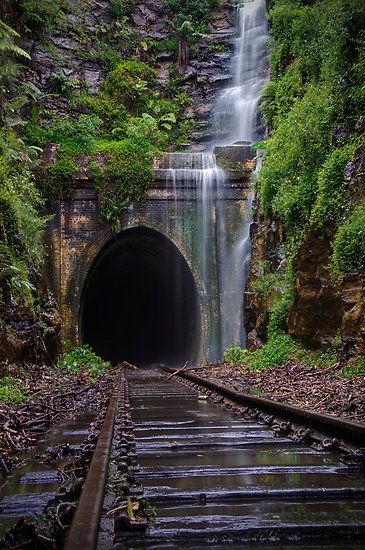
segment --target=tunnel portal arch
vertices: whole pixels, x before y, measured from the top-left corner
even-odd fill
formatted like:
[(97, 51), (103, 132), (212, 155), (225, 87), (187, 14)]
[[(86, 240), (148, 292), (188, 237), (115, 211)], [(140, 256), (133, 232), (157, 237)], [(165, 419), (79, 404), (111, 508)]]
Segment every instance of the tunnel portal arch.
[(102, 248), (92, 263), (89, 269), (82, 289), (79, 316), (79, 331), (81, 343), (89, 343), (99, 355), (115, 364), (125, 360), (143, 367), (156, 363), (161, 363), (176, 367), (181, 366), (188, 360), (190, 365), (198, 365), (202, 351), (203, 330), (202, 321), (202, 306), (197, 282), (187, 261), (173, 241), (157, 230), (144, 226), (139, 226), (123, 230), (118, 236), (108, 241)]

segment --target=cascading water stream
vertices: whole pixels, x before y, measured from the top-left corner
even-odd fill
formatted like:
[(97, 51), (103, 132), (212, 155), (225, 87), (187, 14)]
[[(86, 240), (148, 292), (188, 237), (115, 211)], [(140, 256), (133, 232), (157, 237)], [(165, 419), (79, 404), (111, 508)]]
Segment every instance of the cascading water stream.
[(245, 141), (253, 143), (260, 137), (258, 129), (257, 116), (261, 90), (266, 81), (265, 63), (267, 54), (266, 46), (268, 29), (265, 0), (251, 0), (237, 6), (237, 19), (238, 35), (236, 39), (235, 53), (232, 60), (233, 85), (224, 90), (218, 98), (216, 108), (217, 133), (222, 144), (229, 144)]
[[(217, 166), (215, 155), (211, 153), (172, 153), (167, 156), (165, 164), (165, 190), (174, 197), (166, 206), (166, 228), (173, 234), (179, 233), (189, 245), (195, 258), (207, 296), (208, 323), (210, 327), (207, 336), (208, 359), (212, 361), (220, 359), (224, 350), (234, 342), (241, 345), (246, 344), (243, 320), (243, 291), (247, 277), (250, 248), (249, 230), (251, 223), (252, 194), (247, 198), (243, 212), (242, 201), (226, 200), (226, 191), (229, 187), (224, 171)], [(224, 145), (247, 141), (251, 143), (259, 137), (256, 118), (260, 92), (265, 81), (265, 44), (267, 36), (266, 0), (252, 0), (237, 6), (237, 39), (232, 64), (233, 86), (223, 91), (218, 99), (215, 117), (218, 121), (217, 142)], [(190, 205), (194, 204), (194, 216)], [(176, 280), (180, 280), (177, 273)]]

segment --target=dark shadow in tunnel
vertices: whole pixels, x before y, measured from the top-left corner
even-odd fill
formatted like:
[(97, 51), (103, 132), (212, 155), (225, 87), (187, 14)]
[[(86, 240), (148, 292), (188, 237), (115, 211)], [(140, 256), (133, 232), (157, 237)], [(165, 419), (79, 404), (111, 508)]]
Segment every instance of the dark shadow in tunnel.
[(162, 234), (154, 230), (141, 227), (126, 230), (104, 248), (95, 261), (88, 275), (82, 297), (80, 315), (80, 327), (82, 343), (89, 343), (96, 353), (115, 364), (122, 361), (127, 361), (142, 367), (155, 363), (161, 363), (171, 366), (182, 366), (187, 360), (191, 366), (196, 362), (199, 349), (201, 333), (201, 321), (197, 290), (193, 276), (187, 263), (175, 245)]

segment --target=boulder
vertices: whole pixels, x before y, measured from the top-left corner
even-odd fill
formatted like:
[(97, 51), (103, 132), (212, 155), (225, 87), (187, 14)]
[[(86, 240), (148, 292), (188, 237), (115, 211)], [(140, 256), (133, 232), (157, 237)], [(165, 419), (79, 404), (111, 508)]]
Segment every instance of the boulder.
[(229, 178), (234, 181), (245, 180), (251, 175), (255, 167), (255, 153), (248, 142), (243, 142), (237, 145), (221, 146), (215, 147), (214, 152), (216, 156), (218, 165), (224, 169), (228, 175)]

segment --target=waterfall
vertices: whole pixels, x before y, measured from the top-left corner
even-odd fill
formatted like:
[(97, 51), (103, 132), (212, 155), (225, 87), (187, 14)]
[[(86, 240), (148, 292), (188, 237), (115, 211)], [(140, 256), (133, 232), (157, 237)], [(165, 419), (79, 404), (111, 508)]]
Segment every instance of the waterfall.
[[(261, 90), (267, 79), (266, 62), (267, 53), (266, 46), (268, 35), (268, 26), (265, 0), (249, 0), (237, 6), (237, 36), (235, 40), (235, 51), (232, 61), (233, 85), (227, 88), (219, 95), (216, 106), (215, 118), (218, 123), (217, 134), (222, 144), (251, 144), (261, 137), (257, 119)], [(253, 194), (251, 190), (246, 203), (246, 211), (242, 214), (241, 230), (235, 235), (235, 239), (231, 246), (222, 245), (223, 254), (221, 259), (220, 277), (222, 282), (221, 303), (221, 329), (223, 350), (234, 343), (244, 346), (246, 341), (243, 313), (244, 302), (243, 293), (247, 280), (251, 248), (250, 231), (252, 220), (252, 210)], [(227, 235), (221, 239), (227, 241)]]
[[(218, 167), (215, 155), (211, 153), (170, 153), (163, 161), (160, 170), (165, 175), (165, 191), (174, 198), (166, 203), (165, 221), (167, 231), (181, 236), (183, 242), (187, 243), (199, 268), (199, 275), (207, 296), (207, 359), (213, 361), (221, 359), (223, 350), (234, 343), (245, 345), (245, 335), (243, 319), (243, 292), (247, 278), (250, 249), (250, 227), (252, 220), (251, 209), (253, 196), (251, 191), (246, 200), (229, 200), (227, 190), (231, 188), (223, 170)], [(228, 145), (238, 142), (254, 142), (259, 135), (257, 127), (257, 115), (260, 92), (265, 81), (265, 69), (267, 26), (265, 0), (251, 0), (237, 6), (237, 36), (232, 64), (233, 86), (223, 91), (217, 100), (216, 117), (218, 124), (216, 144)], [(177, 312), (176, 326), (180, 327)], [(178, 273), (175, 280), (181, 280)]]
[(238, 32), (235, 41), (235, 51), (232, 61), (232, 85), (222, 92), (218, 97), (216, 109), (217, 133), (221, 142), (227, 144), (245, 141), (253, 144), (260, 136), (258, 131), (257, 116), (261, 90), (266, 81), (265, 63), (267, 55), (266, 47), (268, 28), (266, 13), (266, 0), (250, 0), (237, 6), (237, 24)]
[[(224, 219), (221, 214), (221, 207), (223, 203), (226, 180), (224, 171), (217, 166), (215, 154), (209, 153), (172, 153), (167, 156), (164, 164), (165, 182), (165, 190), (173, 199), (166, 202), (165, 220), (167, 233), (180, 235), (183, 242), (187, 244), (194, 259), (194, 263), (198, 266), (200, 278), (208, 296), (207, 302), (209, 330), (207, 334), (207, 347), (210, 359), (218, 359), (221, 354), (221, 343), (219, 315), (219, 284), (218, 237), (217, 222)], [(179, 274), (175, 273), (176, 281), (180, 280)], [(180, 292), (178, 286), (174, 292)], [(180, 323), (176, 318), (176, 327)]]

